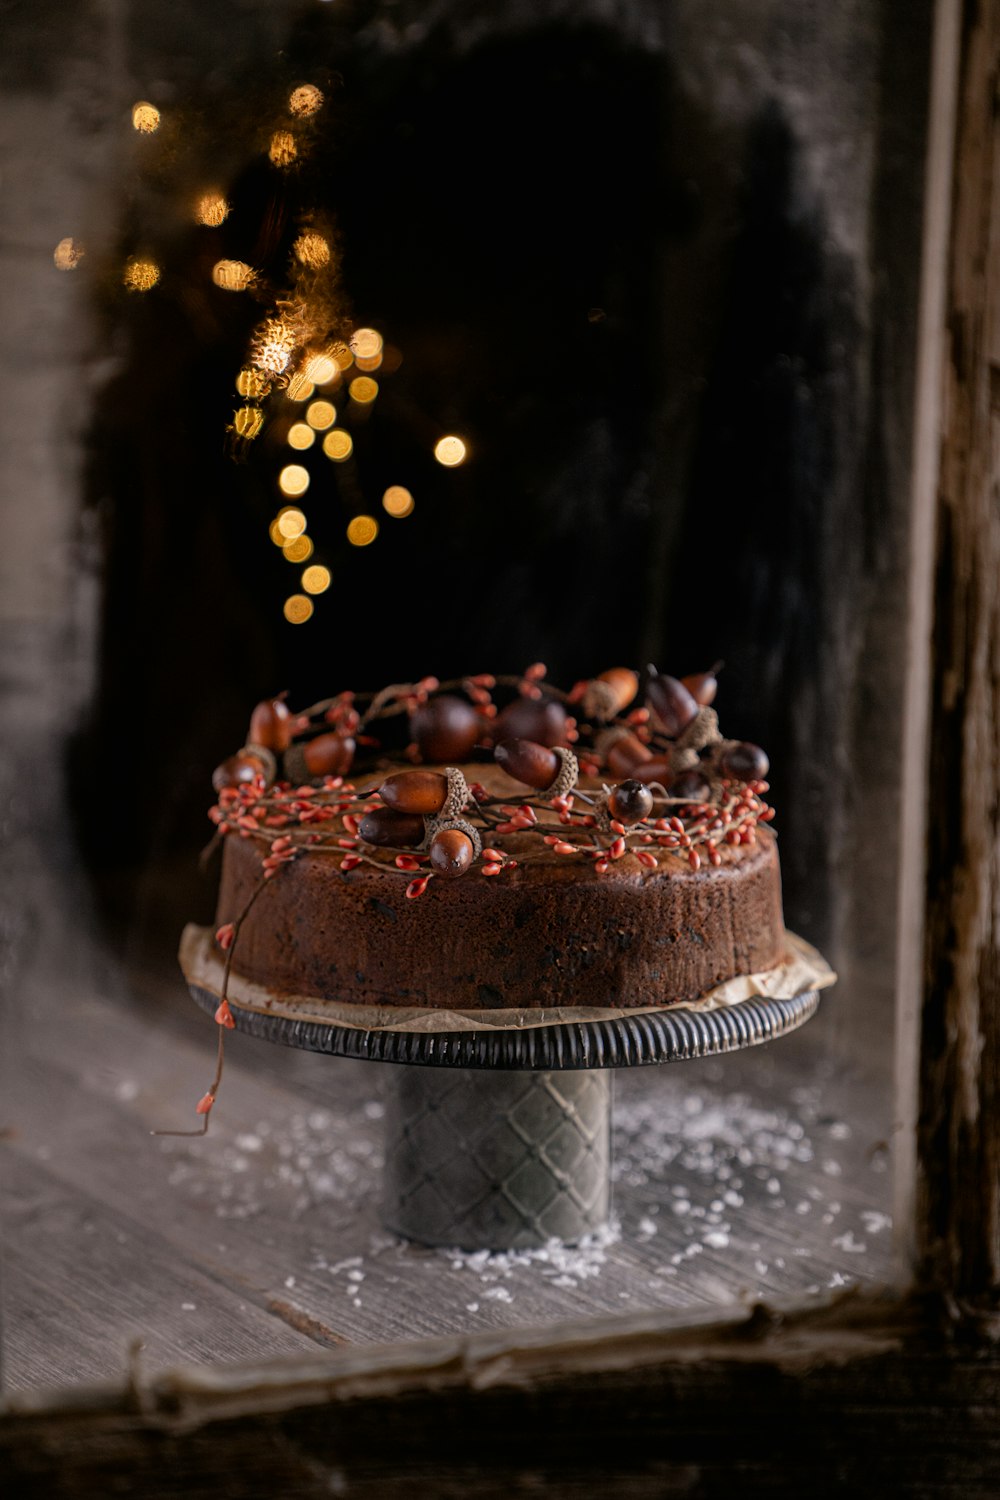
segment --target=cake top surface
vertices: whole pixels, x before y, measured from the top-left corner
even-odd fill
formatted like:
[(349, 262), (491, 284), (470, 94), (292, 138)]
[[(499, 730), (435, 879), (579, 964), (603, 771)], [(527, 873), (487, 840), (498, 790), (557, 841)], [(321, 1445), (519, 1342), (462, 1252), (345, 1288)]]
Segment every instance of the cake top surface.
[(443, 684), (431, 677), (366, 693), (342, 692), (295, 714), (281, 697), (263, 701), (253, 710), (246, 744), (214, 772), (218, 801), (209, 813), (219, 835), (252, 840), (260, 848), (262, 884), (302, 857), (332, 863), (348, 880), (356, 870), (404, 881), (411, 900), (425, 895), (435, 881), (480, 875), (516, 882), (671, 877), (741, 861), (774, 811), (766, 803), (768, 760), (759, 746), (723, 738), (714, 707), (718, 667), (680, 680), (658, 672), (613, 668), (566, 691), (549, 682), (540, 663), (512, 677), (477, 674)]

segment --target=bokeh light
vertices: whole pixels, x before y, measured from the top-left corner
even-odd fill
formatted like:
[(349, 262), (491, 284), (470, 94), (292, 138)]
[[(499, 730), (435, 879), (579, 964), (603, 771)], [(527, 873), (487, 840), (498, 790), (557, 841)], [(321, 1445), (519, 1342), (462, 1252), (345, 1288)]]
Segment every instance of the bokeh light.
[(154, 260), (141, 257), (132, 257), (127, 262), (123, 271), (123, 283), (130, 292), (147, 292), (156, 286), (160, 279), (160, 269)]
[(353, 451), (353, 441), (350, 434), (343, 429), (336, 428), (326, 434), (322, 445), (324, 454), (334, 462), (342, 462), (349, 458)]
[(314, 606), (311, 600), (304, 594), (293, 594), (286, 599), (283, 608), (284, 617), (289, 623), (300, 624), (309, 620), (313, 613)]
[(273, 165), (284, 168), (290, 166), (295, 160), (298, 154), (295, 136), (289, 131), (275, 131), (271, 138), (268, 151), (269, 157)]
[(353, 352), (348, 345), (342, 342), (338, 342), (331, 347), (330, 354), (340, 371), (345, 371), (350, 368), (354, 358)]
[(257, 437), (263, 425), (264, 417), (263, 413), (259, 407), (247, 405), (235, 411), (233, 425), (235, 430), (240, 437), (251, 440)]
[(160, 125), (160, 112), (155, 106), (147, 101), (139, 101), (133, 106), (131, 118), (134, 129), (140, 133), (149, 134), (154, 133)]
[(304, 570), (302, 576), (302, 586), (308, 594), (316, 595), (325, 592), (331, 585), (331, 575), (329, 569), (321, 565), (312, 565)]
[(336, 419), (336, 409), (331, 403), (325, 400), (315, 400), (310, 403), (305, 412), (306, 421), (312, 429), (323, 431), (331, 427)]
[(319, 269), (330, 262), (331, 256), (330, 244), (320, 233), (309, 231), (299, 236), (294, 243), (293, 250), (298, 260), (309, 269)]
[(382, 335), (372, 328), (362, 328), (355, 331), (350, 342), (350, 348), (357, 359), (371, 359), (381, 355), (383, 346)]
[(255, 273), (252, 267), (239, 260), (222, 259), (213, 266), (212, 279), (215, 285), (227, 291), (242, 291), (247, 289), (255, 279)]
[(223, 194), (216, 190), (209, 190), (202, 193), (197, 200), (195, 207), (195, 217), (198, 222), (209, 227), (219, 227), (227, 218), (229, 211), (229, 203)]
[(315, 430), (305, 423), (297, 422), (290, 427), (287, 436), (287, 441), (290, 447), (297, 450), (304, 451), (311, 447), (315, 441)]
[(285, 548), (288, 544), (288, 540), (281, 531), (279, 523), (281, 519), (280, 514), (270, 523), (269, 530), (269, 536), (272, 543), (281, 548)]
[(304, 466), (297, 464), (291, 464), (283, 467), (278, 476), (278, 484), (283, 494), (292, 497), (296, 497), (305, 493), (309, 486), (310, 480), (309, 472)]
[(305, 366), (305, 373), (314, 384), (322, 386), (335, 379), (339, 374), (338, 366), (334, 359), (327, 355), (314, 355), (307, 362)]
[(270, 387), (270, 382), (265, 374), (250, 367), (245, 367), (239, 371), (236, 380), (236, 390), (242, 396), (253, 399), (258, 399), (266, 395)]
[(83, 244), (71, 237), (66, 237), (57, 244), (53, 253), (53, 260), (56, 268), (65, 271), (74, 270), (85, 254)]
[(359, 404), (365, 405), (374, 401), (379, 393), (378, 382), (369, 376), (362, 375), (355, 378), (350, 382), (349, 389), (351, 399)]
[(377, 519), (364, 513), (353, 517), (347, 528), (347, 538), (352, 545), (362, 547), (370, 544), (376, 539), (379, 529)]
[(438, 462), (447, 467), (454, 467), (460, 465), (465, 459), (467, 455), (466, 445), (462, 439), (454, 435), (448, 435), (441, 438), (435, 446), (434, 455)]
[(393, 485), (386, 489), (382, 499), (383, 507), (389, 515), (395, 518), (405, 518), (413, 512), (415, 503), (411, 492), (403, 486)]
[(314, 544), (307, 534), (303, 534), (290, 540), (280, 538), (279, 543), (283, 548), (284, 558), (291, 563), (301, 563), (307, 561), (314, 551)]
[(296, 347), (296, 339), (293, 330), (280, 318), (268, 318), (256, 330), (252, 341), (251, 356), (254, 364), (262, 370), (274, 375), (281, 374), (286, 368)]
[(302, 535), (306, 528), (306, 518), (302, 510), (292, 507), (283, 509), (275, 521), (278, 531), (286, 541), (292, 540)]
[(301, 117), (307, 117), (313, 115), (321, 108), (324, 101), (324, 96), (321, 90), (312, 84), (303, 84), (294, 89), (289, 98), (289, 109), (292, 114)]
[(291, 377), (287, 387), (286, 394), (289, 399), (295, 402), (302, 402), (307, 400), (313, 395), (315, 387), (313, 383), (306, 374), (300, 371)]

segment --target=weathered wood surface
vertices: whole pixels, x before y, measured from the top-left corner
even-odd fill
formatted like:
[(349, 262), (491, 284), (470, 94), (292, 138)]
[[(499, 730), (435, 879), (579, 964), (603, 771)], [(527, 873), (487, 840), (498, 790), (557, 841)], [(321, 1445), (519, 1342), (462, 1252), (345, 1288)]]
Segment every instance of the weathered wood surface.
[(174, 1360), (230, 1361), (314, 1346), (399, 1341), (657, 1308), (702, 1310), (797, 1292), (812, 1298), (855, 1281), (885, 1280), (890, 1268), (887, 1153), (866, 1082), (829, 1064), (805, 1032), (752, 1054), (617, 1076), (615, 1232), (582, 1250), (479, 1257), (407, 1246), (382, 1230), (377, 1216), (382, 1126), (378, 1066), (291, 1052), (233, 1036), (225, 1080), (209, 1137), (196, 1140), (150, 1138), (151, 1127), (186, 1127), (211, 1065), (215, 1033), (174, 981), (172, 1007), (160, 1009), (150, 985), (148, 1016), (38, 969), (19, 988), (23, 1022), (5, 1083), (7, 1242), (4, 1349), (7, 1389), (119, 1377), (131, 1340), (141, 1335), (146, 1369)]
[(856, 1303), (785, 1320), (752, 1314), (739, 1323), (677, 1330), (663, 1314), (593, 1325), (590, 1335), (556, 1330), (441, 1340), (397, 1350), (343, 1351), (286, 1369), (249, 1368), (228, 1379), (225, 1372), (180, 1372), (118, 1392), (90, 1392), (48, 1410), (27, 1403), (0, 1423), (0, 1479), (23, 1500), (107, 1494), (121, 1477), (146, 1500), (217, 1494), (240, 1500), (271, 1493), (298, 1500), (334, 1494), (384, 1500), (397, 1496), (469, 1497), (538, 1494), (580, 1500), (611, 1489), (622, 1496), (831, 1495), (995, 1498), (1000, 1470), (1000, 1358), (925, 1343), (919, 1307)]
[(949, 295), (944, 436), (939, 489), (929, 788), (928, 916), (919, 1145), (921, 1158), (920, 1209), (924, 1276), (951, 1289), (957, 1299), (994, 1307), (1000, 1290), (1000, 850), (997, 809), (1000, 798), (1000, 451), (996, 442), (1000, 395), (1000, 118), (996, 107), (1000, 72), (1000, 7), (995, 2), (966, 8), (959, 101)]

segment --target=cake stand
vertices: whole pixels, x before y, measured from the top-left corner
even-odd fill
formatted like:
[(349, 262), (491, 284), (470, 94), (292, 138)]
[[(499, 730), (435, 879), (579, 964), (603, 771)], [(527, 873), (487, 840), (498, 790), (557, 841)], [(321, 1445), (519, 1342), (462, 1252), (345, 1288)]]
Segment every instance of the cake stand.
[[(555, 1238), (572, 1245), (607, 1224), (611, 1206), (611, 1088), (614, 1069), (708, 1057), (764, 1043), (798, 1028), (816, 1012), (820, 993), (808, 990), (789, 999), (753, 998), (708, 1011), (676, 1009), (514, 1029), (425, 1033), (350, 1028), (288, 1013), (275, 1014), (229, 1002), (237, 1030), (272, 1042), (320, 1053), (395, 1064), (387, 1089), (382, 1214), (385, 1227), (413, 1241), (472, 1250), (530, 1248)], [(191, 995), (204, 1010), (214, 1013), (219, 996), (192, 982)]]

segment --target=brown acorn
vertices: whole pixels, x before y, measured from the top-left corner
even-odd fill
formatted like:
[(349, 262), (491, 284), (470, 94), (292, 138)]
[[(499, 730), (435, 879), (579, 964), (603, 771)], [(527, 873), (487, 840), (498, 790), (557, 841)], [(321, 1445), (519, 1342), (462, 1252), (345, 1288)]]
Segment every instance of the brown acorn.
[(693, 802), (705, 802), (710, 794), (709, 784), (703, 775), (697, 770), (691, 770), (682, 773), (670, 784), (668, 789), (671, 797), (686, 798)]
[(410, 732), (423, 760), (440, 763), (454, 763), (462, 761), (472, 750), (482, 734), (483, 724), (479, 714), (469, 702), (457, 696), (445, 694), (430, 700), (415, 710), (410, 719)]
[(671, 774), (671, 767), (669, 759), (665, 757), (652, 757), (633, 768), (631, 774), (634, 778), (646, 784), (657, 782), (666, 787), (669, 782)]
[(496, 746), (494, 753), (497, 764), (514, 779), (537, 790), (544, 790), (551, 786), (556, 779), (560, 769), (560, 760), (549, 747), (524, 739), (515, 738), (506, 740)]
[(627, 731), (618, 735), (610, 745), (605, 754), (605, 764), (612, 776), (624, 778), (637, 773), (637, 767), (651, 759), (651, 752), (647, 746), (633, 734)]
[(603, 672), (589, 684), (582, 700), (583, 709), (588, 718), (610, 719), (623, 712), (633, 701), (638, 691), (639, 680), (636, 674), (629, 669), (619, 667)]
[(452, 878), (463, 875), (472, 863), (474, 856), (473, 844), (469, 837), (459, 829), (443, 829), (434, 836), (429, 847), (429, 861), (436, 873), (446, 878)]
[(212, 777), (212, 784), (215, 791), (220, 792), (225, 788), (251, 784), (259, 777), (263, 777), (268, 784), (271, 779), (271, 768), (263, 757), (255, 755), (251, 749), (244, 749), (223, 761), (214, 771)]
[(717, 674), (721, 669), (723, 664), (720, 660), (708, 671), (683, 677), (680, 681), (688, 690), (700, 706), (711, 706), (715, 699), (718, 686)]
[(260, 745), (277, 753), (285, 751), (291, 743), (293, 730), (293, 720), (290, 711), (280, 696), (257, 704), (252, 713), (248, 735), (248, 743)]
[(301, 745), (302, 756), (310, 776), (317, 777), (328, 775), (343, 776), (350, 770), (355, 752), (355, 741), (351, 736), (334, 733), (327, 733)]
[(568, 715), (562, 705), (553, 699), (535, 699), (520, 697), (506, 706), (498, 716), (494, 724), (493, 737), (495, 744), (515, 739), (525, 739), (546, 747), (563, 746), (567, 744)]
[(386, 806), (398, 812), (414, 814), (431, 815), (440, 811), (444, 805), (448, 794), (448, 778), (441, 773), (425, 770), (402, 771), (388, 777), (379, 789), (382, 799)]
[(653, 807), (653, 796), (648, 787), (637, 779), (626, 779), (614, 788), (608, 799), (608, 809), (611, 816), (623, 824), (629, 825), (637, 823), (648, 817)]
[(724, 748), (719, 758), (719, 768), (723, 776), (743, 781), (763, 780), (767, 776), (769, 768), (769, 759), (762, 748), (749, 742), (730, 743)]
[(373, 845), (406, 848), (417, 847), (423, 840), (425, 832), (424, 818), (418, 815), (397, 812), (387, 807), (373, 808), (359, 822), (359, 835), (366, 842)]
[(671, 738), (677, 738), (698, 713), (698, 704), (687, 687), (677, 679), (657, 672), (655, 667), (650, 666), (646, 692), (647, 701), (653, 713), (667, 735)]

